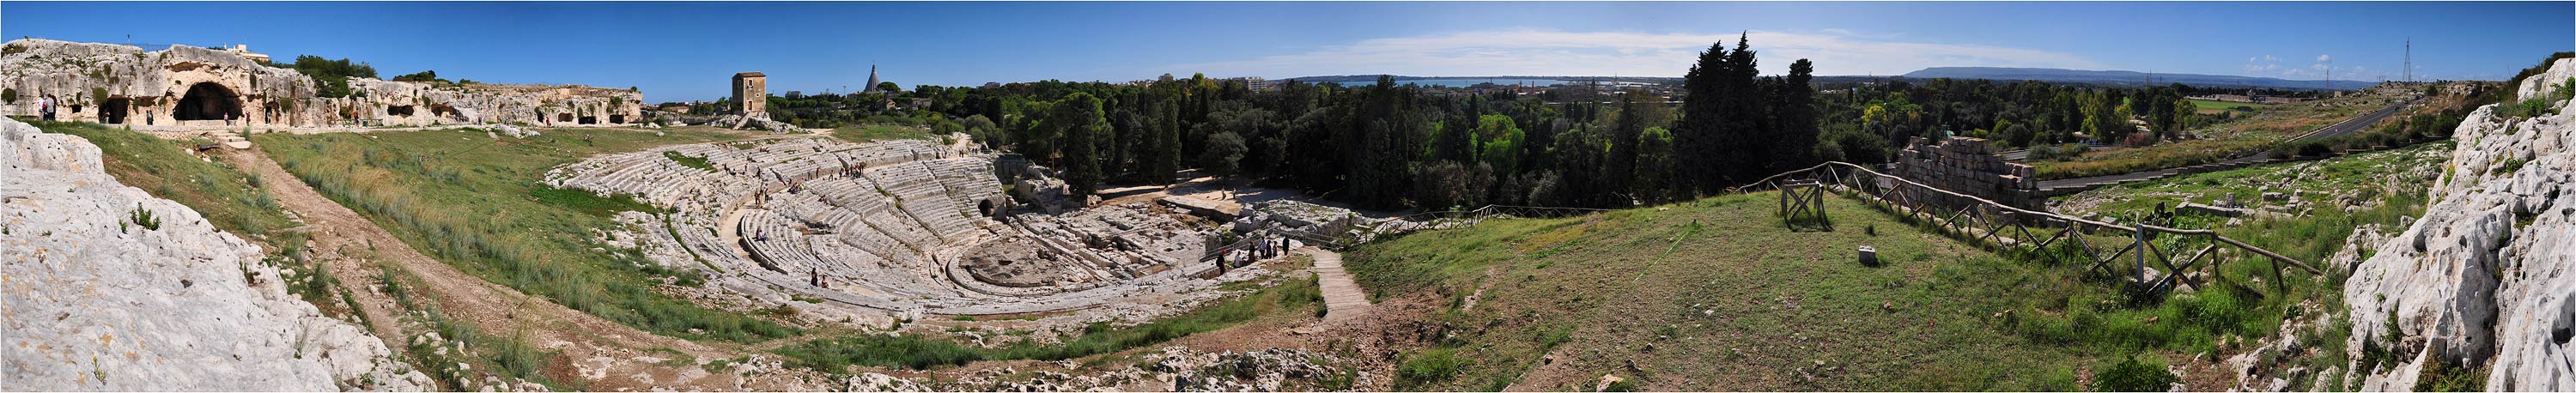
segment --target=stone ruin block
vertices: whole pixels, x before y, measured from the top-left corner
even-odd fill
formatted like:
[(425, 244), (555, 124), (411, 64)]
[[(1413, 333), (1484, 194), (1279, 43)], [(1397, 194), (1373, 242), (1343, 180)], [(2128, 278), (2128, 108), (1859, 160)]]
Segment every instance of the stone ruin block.
[[(2035, 170), (2031, 166), (2009, 163), (1994, 153), (1992, 142), (1981, 138), (1957, 137), (1934, 139), (1916, 137), (1910, 140), (1913, 144), (1900, 151), (1895, 174), (1922, 184), (1975, 197), (2021, 206), (2027, 203), (2029, 191), (2037, 187)], [(1918, 200), (1952, 204), (1973, 203), (1973, 200), (1926, 192)]]

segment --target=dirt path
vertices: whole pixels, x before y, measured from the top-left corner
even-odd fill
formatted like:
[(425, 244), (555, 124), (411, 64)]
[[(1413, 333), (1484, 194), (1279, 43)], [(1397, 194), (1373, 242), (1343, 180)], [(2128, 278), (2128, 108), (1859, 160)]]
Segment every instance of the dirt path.
[[(489, 282), (420, 253), (368, 219), (322, 195), (257, 150), (225, 150), (223, 158), (266, 180), (281, 205), (306, 220), (318, 250), (346, 250), (343, 256), (366, 255), (375, 263), (388, 265), (416, 276), (427, 298), (436, 300), (439, 310), (452, 319), (470, 324), (488, 334), (503, 335), (526, 334), (527, 343), (562, 352), (561, 362), (570, 363), (591, 390), (668, 388), (734, 390), (772, 385), (765, 383), (746, 384), (737, 374), (700, 372), (695, 365), (667, 365), (632, 360), (657, 347), (677, 350), (700, 359), (722, 359), (737, 356), (736, 351), (714, 348), (687, 340), (657, 335), (575, 310)], [(324, 262), (328, 272), (352, 289), (373, 326), (369, 327), (392, 347), (401, 347), (410, 340), (391, 310), (396, 307), (386, 295), (373, 289), (381, 279), (374, 265), (351, 256)]]
[(1328, 307), (1326, 322), (1345, 321), (1365, 315), (1373, 307), (1367, 299), (1367, 295), (1350, 277), (1341, 264), (1341, 254), (1311, 247), (1297, 249), (1314, 257), (1314, 270), (1318, 277), (1320, 289)]

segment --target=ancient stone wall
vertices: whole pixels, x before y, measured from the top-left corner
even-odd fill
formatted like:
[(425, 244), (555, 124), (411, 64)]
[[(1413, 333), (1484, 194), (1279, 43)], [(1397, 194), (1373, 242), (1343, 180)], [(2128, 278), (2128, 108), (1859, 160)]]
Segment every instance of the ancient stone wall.
[[(1953, 136), (1937, 144), (1925, 138), (1915, 138), (1899, 154), (1894, 174), (1916, 182), (1950, 191), (2024, 208), (2035, 208), (2039, 203), (2031, 196), (2037, 185), (2033, 166), (2006, 162), (1985, 139)], [(1945, 206), (1964, 206), (1974, 202), (1963, 198), (1913, 189), (1906, 197)]]
[(422, 125), (470, 123), (510, 123), (562, 125), (642, 123), (642, 97), (638, 91), (565, 85), (439, 85), (360, 78), (350, 80), (351, 98), (321, 98), (312, 79), (292, 69), (265, 66), (228, 51), (177, 45), (156, 52), (125, 45), (20, 38), (0, 46), (0, 85), (13, 99), (0, 102), (0, 115), (38, 116), (38, 98), (51, 94), (58, 100), (57, 119), (117, 124), (213, 126), (236, 125), (300, 127), (341, 124)]

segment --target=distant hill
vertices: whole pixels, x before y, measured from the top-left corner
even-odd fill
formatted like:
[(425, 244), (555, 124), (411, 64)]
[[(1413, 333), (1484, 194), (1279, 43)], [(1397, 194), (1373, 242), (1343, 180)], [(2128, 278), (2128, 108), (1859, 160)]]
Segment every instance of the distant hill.
[[(1680, 77), (1655, 77), (1633, 76), (1618, 77), (1596, 76), (1415, 76), (1391, 75), (1392, 79), (1399, 84), (1408, 83), (1450, 85), (1468, 85), (1480, 82), (1490, 81), (1500, 84), (1520, 84), (1517, 82), (1598, 80), (1606, 82), (1659, 83), (1679, 83)], [(1323, 83), (1330, 82), (1348, 85), (1355, 84), (1375, 83), (1380, 74), (1358, 75), (1307, 76), (1287, 79), (1308, 83)]]
[[(1938, 78), (2008, 80), (2033, 80), (2056, 83), (2076, 83), (2118, 85), (2146, 85), (2150, 74), (2131, 71), (2097, 71), (2039, 68), (1975, 67), (1932, 67), (1902, 75), (1910, 79), (1934, 79)], [(2286, 89), (2353, 90), (2376, 86), (2378, 82), (2351, 80), (2293, 80), (2274, 78), (2219, 75), (2153, 73), (2154, 84), (2178, 83), (2204, 87), (2253, 87)]]

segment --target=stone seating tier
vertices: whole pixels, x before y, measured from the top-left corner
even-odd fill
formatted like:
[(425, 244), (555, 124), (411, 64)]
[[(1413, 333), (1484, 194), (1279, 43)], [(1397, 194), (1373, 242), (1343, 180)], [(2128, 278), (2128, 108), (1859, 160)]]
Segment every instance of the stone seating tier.
[(752, 210), (744, 214), (741, 231), (745, 242), (750, 244), (749, 251), (759, 258), (767, 261), (773, 269), (791, 272), (805, 270), (822, 264), (810, 251), (811, 247), (806, 244), (804, 235), (793, 227), (793, 222), (767, 210)]

